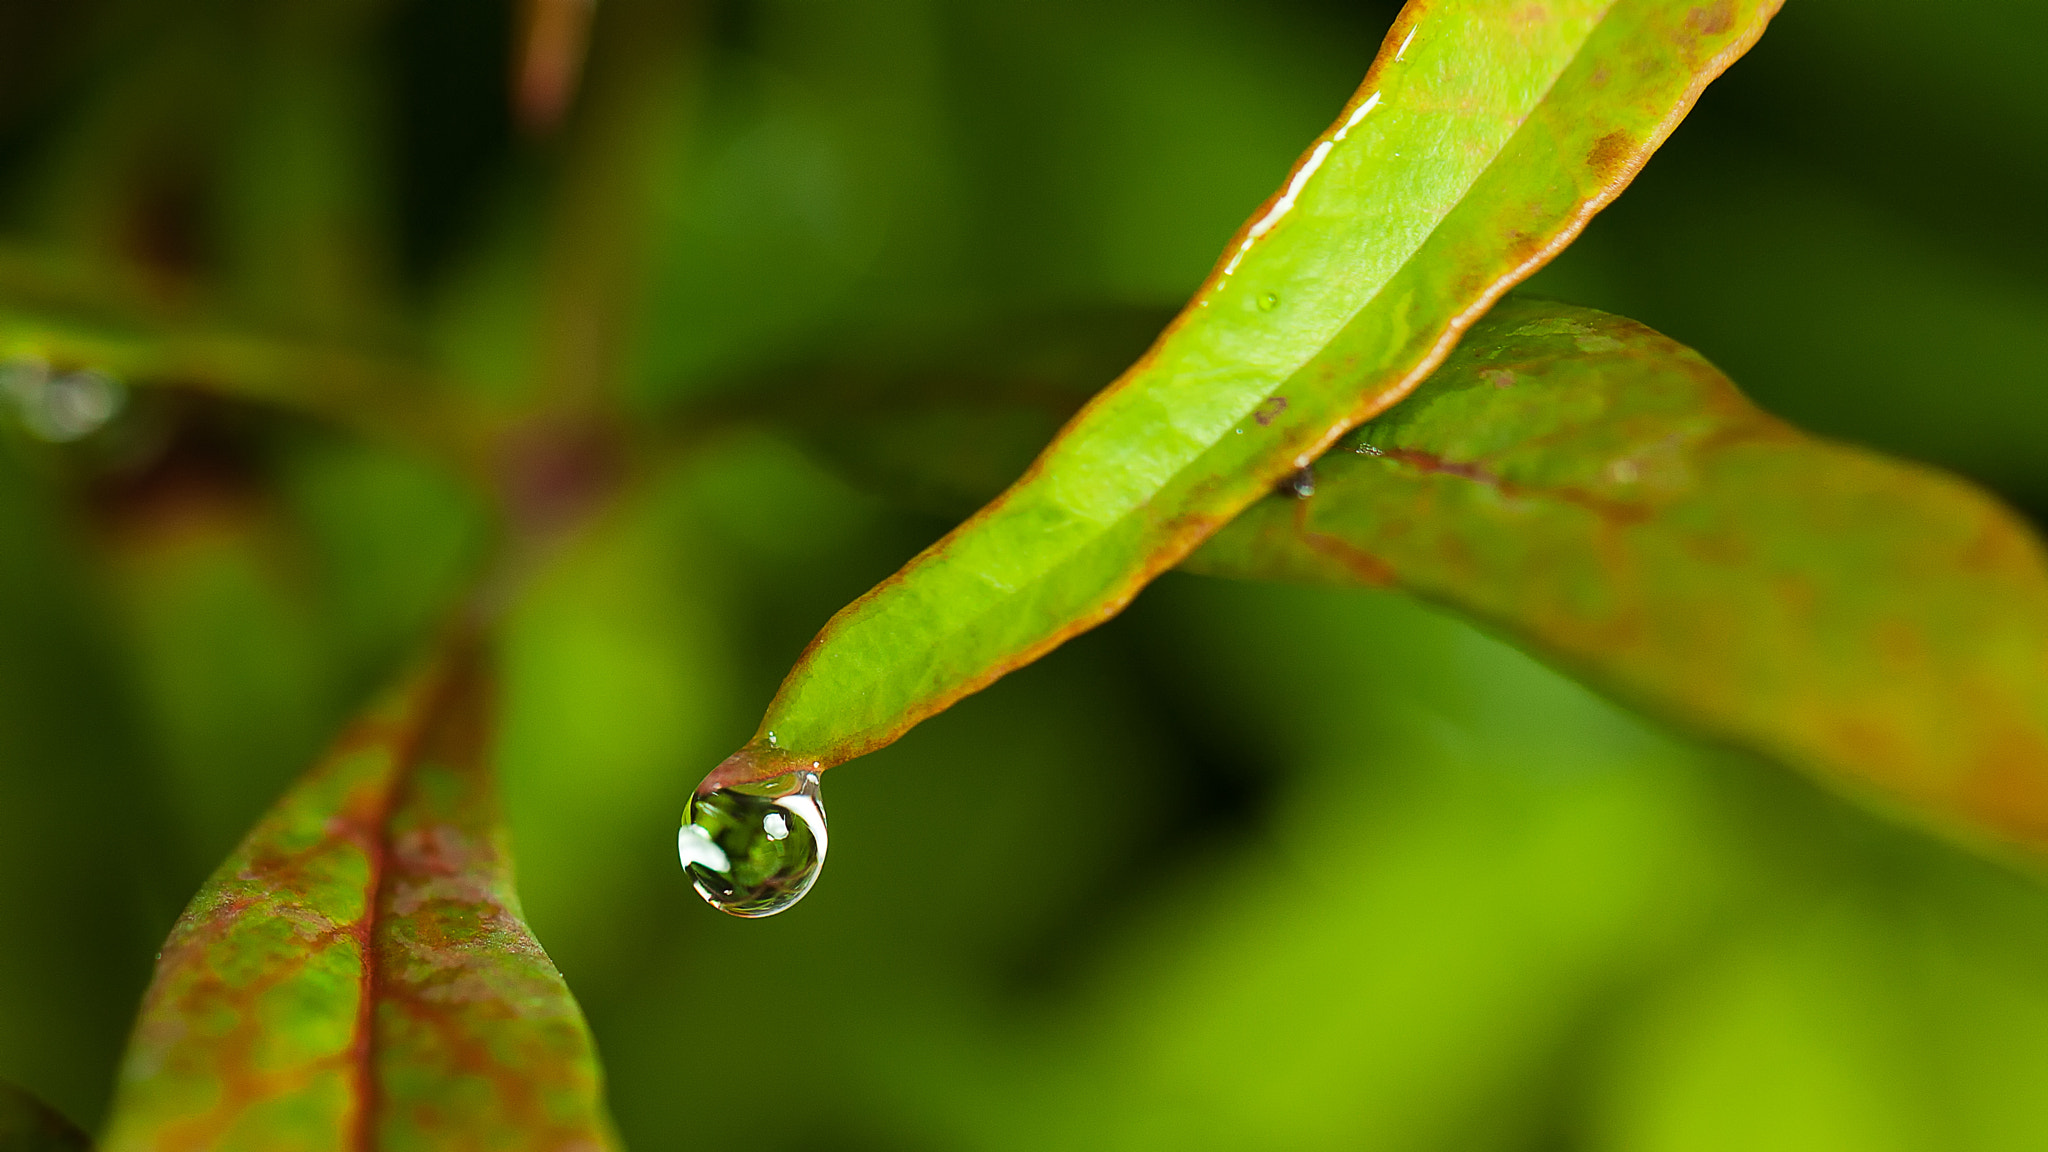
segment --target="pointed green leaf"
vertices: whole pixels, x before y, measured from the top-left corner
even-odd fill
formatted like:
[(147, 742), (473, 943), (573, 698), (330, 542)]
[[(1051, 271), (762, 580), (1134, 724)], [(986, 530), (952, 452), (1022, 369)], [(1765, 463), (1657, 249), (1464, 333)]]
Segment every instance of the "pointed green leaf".
[(1700, 355), (1629, 320), (1569, 306), (1514, 300), (1499, 306), (1415, 395), (1316, 464), (1312, 497), (1269, 497), (1207, 543), (1186, 567), (1219, 575), (1400, 586), (1476, 617), (1614, 694), (1711, 736), (1741, 743), (1961, 833), (2048, 853), (2048, 557), (2024, 523), (1990, 496), (1948, 475), (1804, 435), (1755, 408)]
[(1683, 116), (1701, 89), (1759, 36), (1778, 0), (1561, 0), (1529, 5), (1479, 0), (1418, 0), (1403, 11), (1353, 102), (1301, 160), (1282, 189), (1247, 223), (1190, 305), (1138, 363), (1088, 405), (1011, 489), (883, 584), (835, 616), (788, 677), (755, 738), (716, 771), (723, 784), (843, 761), (892, 741), (912, 724), (1117, 612), (1141, 586), (1351, 427), (1405, 395), (1500, 294), (1555, 254), (1622, 187)]
[(90, 1138), (62, 1115), (27, 1091), (0, 1081), (0, 1152), (88, 1152), (92, 1145)]
[(259, 824), (195, 897), (164, 947), (121, 1072), (107, 1146), (125, 1152), (195, 1149), (599, 1149), (613, 1146), (593, 1044), (564, 982), (521, 919), (495, 809), (486, 750), (489, 684), (482, 656), (468, 649), (444, 658), (371, 712)]

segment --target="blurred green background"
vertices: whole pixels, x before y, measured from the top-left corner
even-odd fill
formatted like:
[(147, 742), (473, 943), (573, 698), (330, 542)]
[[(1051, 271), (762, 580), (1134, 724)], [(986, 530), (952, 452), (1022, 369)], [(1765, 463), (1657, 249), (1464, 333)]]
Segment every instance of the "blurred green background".
[[(511, 445), (537, 436), (559, 490), (611, 492), (532, 554), (506, 630), (501, 766), (528, 914), (591, 1017), (631, 1147), (882, 1150), (1034, 1148), (2020, 1150), (2048, 1144), (2048, 891), (1860, 812), (1774, 767), (1655, 728), (1460, 622), (1404, 599), (1166, 577), (1122, 617), (827, 779), (834, 863), (800, 910), (759, 923), (718, 916), (690, 893), (669, 846), (688, 789), (748, 734), (780, 675), (826, 616), (939, 534), (1143, 344), (1360, 79), (1395, 6), (1330, 0), (599, 0), (581, 89), (552, 129), (544, 87), (517, 115), (508, 93), (524, 17), (509, 0), (8, 0), (0, 6), (0, 312), (22, 299), (431, 365), (427, 390)], [(53, 446), (0, 411), (0, 1070), (93, 1125), (156, 944), (207, 870), (425, 635), (507, 536), (472, 468), (304, 415), (212, 398), (202, 378), (135, 381), (127, 411), (80, 443)], [(1769, 408), (1810, 429), (1951, 467), (2048, 514), (2048, 101), (2037, 80), (2048, 9), (2036, 1), (1795, 0), (1622, 199), (1529, 290), (1631, 315), (1703, 350)], [(974, 415), (973, 397), (1023, 398), (1002, 421)], [(912, 404), (936, 380), (961, 411)]]

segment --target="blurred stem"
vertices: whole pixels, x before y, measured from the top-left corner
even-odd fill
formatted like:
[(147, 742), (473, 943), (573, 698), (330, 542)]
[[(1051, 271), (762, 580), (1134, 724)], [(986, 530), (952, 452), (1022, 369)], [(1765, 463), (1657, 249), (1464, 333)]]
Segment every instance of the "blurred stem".
[(529, 413), (503, 435), (497, 459), (500, 489), (514, 535), (539, 540), (554, 537), (607, 503), (628, 472), (637, 432), (623, 419), (623, 381), (645, 306), (649, 236), (655, 234), (660, 197), (655, 175), (668, 169), (665, 153), (684, 137), (690, 85), (700, 53), (692, 8), (671, 0), (607, 0), (592, 22), (587, 80), (556, 159), (538, 317), (541, 334), (536, 386)]
[(0, 358), (37, 358), (57, 367), (91, 367), (133, 384), (186, 387), (225, 397), (298, 410), (429, 455), (474, 478), (485, 473), (485, 451), (477, 430), (444, 399), (451, 392), (436, 375), (409, 358), (324, 343), (275, 338), (148, 306), (142, 296), (56, 268), (23, 253), (0, 251)]
[(543, 339), (540, 406), (545, 418), (586, 422), (603, 414), (615, 418), (621, 379), (645, 304), (649, 236), (655, 233), (664, 155), (685, 132), (681, 114), (689, 105), (688, 83), (696, 70), (698, 47), (688, 6), (669, 0), (609, 0), (597, 15), (591, 36), (589, 77), (559, 159), (551, 210), (542, 303)]

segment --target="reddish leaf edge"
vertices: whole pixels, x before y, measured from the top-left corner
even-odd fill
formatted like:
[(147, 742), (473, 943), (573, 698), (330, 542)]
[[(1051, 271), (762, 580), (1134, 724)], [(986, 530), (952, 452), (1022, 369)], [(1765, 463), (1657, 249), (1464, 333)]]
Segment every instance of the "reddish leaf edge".
[[(1703, 66), (1663, 119), (1637, 142), (1604, 158), (1612, 177), (1546, 236), (1528, 236), (1529, 252), (1519, 263), (1476, 289), (1471, 304), (1450, 317), (1421, 359), (1392, 382), (1362, 396), (1357, 408), (1309, 447), (1275, 460), (1265, 471), (1270, 485), (1310, 464), (1354, 428), (1397, 404), (1440, 367), (1469, 329), (1513, 289), (1541, 269), (1579, 237), (1591, 220), (1621, 195), (1696, 105), (1703, 92), (1759, 41), (1784, 0), (1764, 3), (1755, 21)], [(978, 675), (904, 713), (892, 726), (870, 737), (803, 752), (777, 748), (770, 739), (768, 718), (746, 744), (718, 764), (698, 785), (697, 794), (775, 778), (796, 771), (823, 771), (886, 747), (916, 725), (1120, 614), (1147, 584), (1178, 565), (1230, 521), (1229, 515), (1184, 517), (1173, 534), (1119, 581), (1097, 609), (1070, 621), (1008, 659), (993, 662)], [(1167, 336), (1191, 320), (1253, 228), (1270, 213), (1315, 151), (1313, 144), (1302, 152), (1284, 182), (1237, 230), (1190, 301), (1132, 367), (1075, 413), (1054, 437), (1055, 444), (1076, 431), (1122, 380), (1139, 374), (1152, 364)], [(1429, 0), (1410, 0), (1397, 16), (1353, 98), (1354, 103), (1376, 89), (1410, 30), (1431, 5)], [(803, 649), (783, 682), (786, 689), (831, 635), (834, 623), (897, 587), (916, 566), (916, 558), (839, 611)], [(1043, 452), (1008, 489), (919, 554), (934, 554), (998, 514), (1016, 491), (1041, 476), (1050, 452)], [(1694, 8), (1699, 25), (1734, 21), (1732, 2), (1720, 0), (1712, 8)]]

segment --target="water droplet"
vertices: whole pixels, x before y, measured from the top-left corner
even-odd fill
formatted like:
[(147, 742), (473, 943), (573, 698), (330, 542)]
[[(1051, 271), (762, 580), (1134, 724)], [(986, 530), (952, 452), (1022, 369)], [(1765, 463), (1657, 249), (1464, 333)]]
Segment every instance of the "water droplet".
[(765, 738), (769, 748), (778, 748), (777, 735), (772, 731), (768, 731)]
[(1298, 498), (1306, 498), (1314, 495), (1316, 490), (1315, 477), (1311, 468), (1303, 467), (1291, 474), (1281, 485), (1281, 490)]
[(1257, 298), (1257, 307), (1262, 312), (1272, 312), (1278, 307), (1280, 299), (1278, 294), (1274, 292), (1266, 292)]
[(31, 434), (50, 442), (76, 441), (99, 429), (119, 411), (125, 398), (121, 384), (108, 375), (88, 369), (52, 375), (48, 363), (32, 357), (22, 357), (0, 363), (0, 392), (15, 401), (22, 423)]
[(818, 773), (801, 771), (770, 779), (693, 796), (678, 839), (679, 857), (698, 894), (718, 909), (744, 918), (773, 915), (797, 903), (810, 890), (825, 860), (828, 838)]

